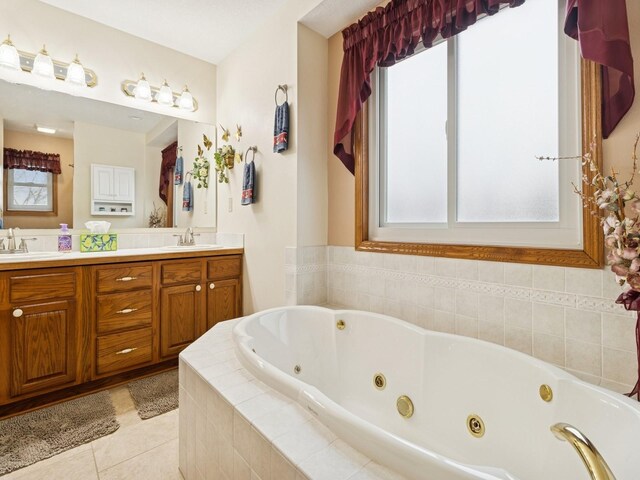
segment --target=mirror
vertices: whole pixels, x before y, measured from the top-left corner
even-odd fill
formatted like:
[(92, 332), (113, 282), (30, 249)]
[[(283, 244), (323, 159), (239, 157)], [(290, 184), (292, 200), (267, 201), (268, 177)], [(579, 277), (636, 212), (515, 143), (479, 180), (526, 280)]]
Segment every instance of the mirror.
[[(0, 198), (4, 228), (16, 227), (32, 229), (58, 229), (61, 222), (80, 229), (89, 221), (109, 221), (112, 229), (156, 227), (215, 227), (215, 181), (210, 181), (208, 189), (194, 189), (193, 211), (183, 211), (184, 183), (174, 184), (174, 169), (169, 166), (161, 180), (163, 149), (171, 159), (171, 149), (184, 159), (183, 181), (193, 163), (203, 134), (216, 139), (214, 126), (176, 118), (166, 115), (12, 83), (0, 80), (0, 141), (5, 157)], [(162, 217), (161, 221), (150, 224), (150, 218), (154, 212)], [(165, 183), (163, 199), (160, 195), (161, 181)]]

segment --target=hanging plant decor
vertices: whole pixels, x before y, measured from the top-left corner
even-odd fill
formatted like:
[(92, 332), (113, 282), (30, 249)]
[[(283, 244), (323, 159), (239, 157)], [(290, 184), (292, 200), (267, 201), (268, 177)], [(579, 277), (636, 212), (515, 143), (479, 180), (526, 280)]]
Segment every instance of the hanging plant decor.
[(229, 183), (228, 171), (234, 167), (234, 162), (236, 159), (236, 150), (230, 145), (224, 145), (214, 153), (215, 165), (215, 169), (217, 173), (219, 183)]

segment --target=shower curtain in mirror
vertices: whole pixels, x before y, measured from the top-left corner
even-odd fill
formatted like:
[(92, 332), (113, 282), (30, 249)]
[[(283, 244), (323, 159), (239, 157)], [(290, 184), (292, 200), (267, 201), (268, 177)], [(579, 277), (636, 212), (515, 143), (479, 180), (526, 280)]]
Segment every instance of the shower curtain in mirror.
[(169, 186), (173, 186), (174, 172), (174, 168), (176, 164), (177, 156), (177, 142), (174, 142), (162, 150), (162, 160), (160, 172), (159, 191), (159, 196), (166, 204), (168, 197), (167, 195)]

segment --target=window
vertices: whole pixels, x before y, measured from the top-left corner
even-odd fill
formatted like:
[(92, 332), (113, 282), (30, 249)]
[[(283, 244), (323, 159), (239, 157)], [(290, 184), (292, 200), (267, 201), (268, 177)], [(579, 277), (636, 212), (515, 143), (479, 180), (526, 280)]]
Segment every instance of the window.
[(581, 152), (580, 67), (577, 43), (562, 34), (563, 3), (555, 0), (537, 0), (483, 19), (459, 35), (419, 52), (391, 67), (377, 69), (369, 109), (369, 163), (368, 234), (371, 241), (583, 249), (582, 207), (570, 184), (580, 184), (581, 166), (579, 161), (537, 161), (535, 155), (568, 156)]
[(52, 173), (46, 172), (33, 171), (22, 169), (9, 169), (5, 171), (7, 178), (7, 183), (5, 203), (7, 212), (14, 212), (19, 215), (28, 212), (36, 214), (51, 214), (55, 213), (55, 183)]

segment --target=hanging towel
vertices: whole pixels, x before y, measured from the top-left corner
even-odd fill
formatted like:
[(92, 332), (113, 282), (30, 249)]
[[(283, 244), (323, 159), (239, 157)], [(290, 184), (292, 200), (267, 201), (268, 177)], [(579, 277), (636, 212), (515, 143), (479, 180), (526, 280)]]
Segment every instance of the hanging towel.
[(183, 176), (184, 162), (182, 156), (179, 156), (176, 161), (176, 163), (174, 173), (174, 185), (181, 185), (183, 181)]
[(280, 153), (288, 149), (289, 116), (289, 106), (287, 100), (280, 105), (277, 105), (275, 113), (274, 128), (274, 140), (273, 153)]
[(256, 197), (255, 184), (256, 176), (255, 165), (253, 161), (252, 161), (245, 164), (244, 168), (243, 177), (243, 183), (241, 205), (249, 205), (256, 202)]
[(183, 195), (182, 210), (188, 212), (193, 211), (193, 189), (191, 181), (185, 181), (183, 191)]

